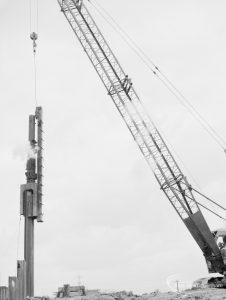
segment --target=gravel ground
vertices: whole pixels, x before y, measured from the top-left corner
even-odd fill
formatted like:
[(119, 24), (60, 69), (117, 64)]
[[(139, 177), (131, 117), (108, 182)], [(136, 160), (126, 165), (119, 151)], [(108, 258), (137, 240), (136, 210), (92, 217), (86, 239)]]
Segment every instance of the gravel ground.
[(143, 297), (139, 297), (138, 299), (142, 300), (165, 300), (184, 299), (197, 300), (201, 299), (206, 300), (219, 300), (224, 299), (226, 300), (226, 289), (204, 289), (202, 290), (192, 290), (186, 291), (182, 293), (175, 293), (171, 292), (165, 293), (161, 293), (157, 295), (147, 295)]
[[(189, 290), (181, 293), (177, 293), (171, 292), (161, 293), (161, 292), (156, 295), (152, 294), (148, 294), (143, 296), (137, 297), (131, 296), (133, 297), (126, 297), (121, 300), (174, 300), (178, 299), (201, 300), (221, 300), (225, 299), (226, 300), (226, 289), (204, 289), (202, 290)], [(90, 296), (63, 298), (57, 298), (55, 299), (62, 300), (79, 300), (92, 300), (115, 300), (115, 298), (110, 296), (104, 295), (100, 296)]]

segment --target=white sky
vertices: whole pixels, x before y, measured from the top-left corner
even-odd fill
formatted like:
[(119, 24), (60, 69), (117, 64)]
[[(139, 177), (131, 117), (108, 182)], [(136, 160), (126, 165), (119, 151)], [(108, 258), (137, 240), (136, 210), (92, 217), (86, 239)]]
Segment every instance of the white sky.
[[(175, 275), (186, 280), (193, 280), (208, 274), (202, 253), (162, 192), (106, 92), (58, 6), (57, 1), (39, 1), (38, 80), (38, 104), (43, 106), (45, 135), (44, 203), (45, 223), (36, 225), (35, 238), (35, 274), (36, 294), (51, 294), (64, 283), (77, 284), (80, 273), (82, 283), (89, 288), (133, 290), (138, 293), (149, 292), (156, 288), (167, 289), (167, 277)], [(196, 0), (113, 0), (98, 0), (165, 73), (224, 138), (226, 134), (225, 102), (226, 36), (226, 1)], [(29, 1), (0, 0), (0, 97), (1, 101), (0, 120), (1, 153), (0, 164), (0, 212), (0, 263), (1, 285), (6, 285), (8, 276), (15, 276), (17, 254), (19, 213), (19, 185), (25, 183), (25, 160), (24, 156), (27, 140), (28, 115), (34, 113), (32, 43), (29, 37)], [(160, 127), (163, 134), (178, 153), (204, 192), (225, 206), (226, 156), (200, 126), (181, 105), (147, 69), (123, 42), (89, 6), (95, 18), (125, 70), (132, 77), (135, 87), (148, 110)], [(204, 213), (212, 229), (223, 226), (223, 222)], [(23, 259), (22, 223), (18, 258)], [(190, 179), (188, 171), (182, 168)]]

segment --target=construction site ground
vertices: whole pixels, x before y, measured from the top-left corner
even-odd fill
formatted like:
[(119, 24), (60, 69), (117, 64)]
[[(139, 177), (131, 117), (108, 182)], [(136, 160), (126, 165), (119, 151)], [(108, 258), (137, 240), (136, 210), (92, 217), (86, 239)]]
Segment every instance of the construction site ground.
[(226, 289), (203, 289), (201, 290), (189, 290), (179, 293), (167, 292), (169, 293), (160, 293), (157, 295), (150, 295), (143, 297), (146, 300), (153, 299), (157, 300), (184, 299), (199, 300), (197, 299), (210, 300), (215, 300), (226, 299)]
[[(182, 299), (199, 300), (197, 299), (210, 300), (219, 300), (224, 299), (226, 300), (226, 289), (202, 289), (200, 290), (190, 290), (184, 291), (180, 293), (170, 292), (161, 293), (161, 292), (157, 293), (153, 292), (154, 293), (146, 294), (141, 296), (135, 297), (136, 296), (131, 297), (127, 297), (120, 300), (167, 300)], [(92, 296), (87, 297), (85, 296), (79, 297), (79, 299), (82, 300), (115, 300), (116, 298), (112, 296), (102, 295), (98, 296)], [(78, 300), (78, 298), (78, 297), (71, 297), (69, 298), (57, 298), (55, 299), (64, 300)]]

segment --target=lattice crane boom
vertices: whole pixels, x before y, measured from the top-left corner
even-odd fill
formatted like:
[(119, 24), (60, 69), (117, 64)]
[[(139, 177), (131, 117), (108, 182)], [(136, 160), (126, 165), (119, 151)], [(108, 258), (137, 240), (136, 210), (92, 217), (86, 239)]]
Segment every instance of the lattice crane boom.
[(148, 115), (134, 88), (131, 80), (126, 74), (111, 49), (89, 12), (82, 0), (58, 0), (61, 9), (91, 62), (118, 110), (144, 157), (151, 168), (161, 188), (178, 214), (185, 224), (203, 252), (208, 263), (209, 271), (223, 273), (225, 266), (222, 259), (220, 251), (194, 197), (191, 187), (168, 148), (157, 128)]

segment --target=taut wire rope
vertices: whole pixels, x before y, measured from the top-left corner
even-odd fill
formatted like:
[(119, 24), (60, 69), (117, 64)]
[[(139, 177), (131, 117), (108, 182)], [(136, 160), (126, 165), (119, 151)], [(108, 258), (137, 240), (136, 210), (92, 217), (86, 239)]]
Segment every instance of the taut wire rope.
[(34, 85), (34, 97), (35, 107), (39, 106), (38, 105), (37, 94), (37, 63), (36, 54), (37, 44), (38, 34), (38, 30), (39, 22), (38, 24), (39, 15), (39, 11), (38, 0), (29, 0), (30, 28), (30, 37), (33, 42), (33, 59)]
[[(159, 79), (162, 83), (180, 102), (193, 116), (208, 133), (221, 148), (226, 152), (225, 145), (226, 147), (226, 142), (216, 131), (209, 123), (188, 100), (180, 91), (157, 66), (149, 57), (126, 32), (98, 2), (97, 0), (89, 1), (95, 9), (101, 16), (113, 29), (123, 40), (135, 53), (152, 73)], [(195, 192), (202, 196), (207, 200), (224, 210), (226, 209), (197, 190), (192, 188)], [(217, 216), (222, 219), (225, 220), (224, 218), (215, 212), (198, 202), (199, 205)], [(184, 164), (182, 160), (177, 153), (176, 154), (182, 162)], [(94, 1), (97, 5), (97, 6), (93, 4)], [(185, 166), (186, 170), (188, 168)], [(193, 178), (194, 182), (196, 180)]]
[[(129, 35), (115, 20), (107, 11), (103, 6), (101, 6), (97, 0), (89, 1), (95, 9), (101, 16), (113, 29), (113, 30), (117, 32), (123, 40), (136, 54), (150, 71), (161, 81), (164, 85), (180, 102), (192, 115), (196, 120), (203, 128), (221, 148), (226, 154), (226, 142), (220, 135), (213, 127), (180, 91), (157, 66), (133, 39)], [(93, 3), (95, 1), (96, 5)]]

